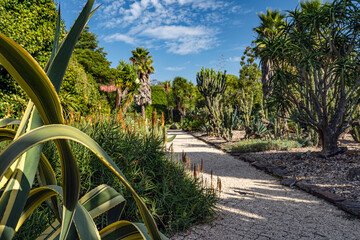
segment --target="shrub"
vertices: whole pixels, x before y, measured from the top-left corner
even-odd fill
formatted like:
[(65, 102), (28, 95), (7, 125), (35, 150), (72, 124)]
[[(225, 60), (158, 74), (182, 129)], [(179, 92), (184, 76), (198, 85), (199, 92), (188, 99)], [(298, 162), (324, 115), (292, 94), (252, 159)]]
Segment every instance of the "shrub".
[[(163, 144), (161, 137), (150, 132), (145, 137), (141, 134), (134, 134), (133, 130), (127, 130), (123, 131), (122, 127), (114, 117), (106, 120), (98, 120), (92, 124), (84, 121), (76, 126), (89, 135), (107, 151), (117, 165), (122, 169), (124, 174), (137, 193), (141, 196), (157, 223), (158, 227), (169, 234), (178, 231), (183, 231), (195, 224), (210, 220), (215, 211), (215, 205), (217, 198), (211, 190), (203, 187), (186, 172), (185, 168), (165, 156), (165, 152), (162, 150)], [(102, 183), (106, 183), (121, 193), (127, 200), (132, 194), (105, 168), (89, 150), (76, 143), (71, 143), (72, 148), (79, 165), (82, 185), (80, 196)], [(128, 201), (121, 219), (132, 221), (139, 221), (141, 217), (134, 201)], [(59, 165), (59, 161), (54, 144), (47, 144), (45, 153), (52, 165)], [(107, 225), (106, 219), (103, 215), (94, 220), (100, 228)], [(41, 229), (42, 225), (37, 225), (32, 217), (29, 221), (32, 226), (24, 226), (24, 229)], [(50, 217), (45, 210), (40, 210), (33, 217), (43, 216)], [(61, 182), (60, 165), (58, 168), (57, 179)]]
[(293, 148), (299, 148), (303, 146), (299, 143), (299, 142), (291, 140), (270, 140), (252, 139), (248, 139), (239, 142), (232, 146), (231, 149), (232, 152), (240, 152), (244, 153), (249, 152), (260, 152), (272, 150), (287, 150)]

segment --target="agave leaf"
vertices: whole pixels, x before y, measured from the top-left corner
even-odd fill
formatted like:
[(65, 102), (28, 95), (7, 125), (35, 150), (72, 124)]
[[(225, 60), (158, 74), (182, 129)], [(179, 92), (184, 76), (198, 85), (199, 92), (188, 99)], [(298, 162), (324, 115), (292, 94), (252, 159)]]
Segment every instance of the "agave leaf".
[(28, 104), (25, 112), (23, 117), (22, 118), (18, 129), (16, 135), (14, 139), (18, 138), (21, 135), (26, 131), (26, 127), (29, 121), (31, 114), (33, 110), (34, 106), (33, 102), (30, 100)]
[(127, 240), (127, 239), (142, 240), (142, 239), (151, 240), (151, 238), (147, 233), (147, 236), (143, 234), (143, 232), (139, 229), (137, 225), (131, 222), (123, 220), (124, 221), (119, 221), (112, 224), (106, 227), (100, 231), (101, 239), (104, 240), (122, 239)]
[(178, 135), (174, 135), (169, 138), (167, 140), (168, 143), (172, 142), (176, 137)]
[[(0, 128), (0, 142), (8, 140), (13, 140), (16, 134), (16, 131), (9, 129), (4, 128)], [(13, 169), (9, 169), (5, 174), (4, 177), (0, 178), (0, 189), (2, 189), (8, 181), (13, 173)]]
[[(53, 185), (57, 185), (56, 175), (51, 165), (46, 157), (42, 152), (41, 154), (41, 158), (38, 167), (37, 176), (40, 186)], [(51, 197), (49, 204), (56, 217), (59, 221), (61, 220), (59, 203), (57, 198), (55, 197)]]
[[(150, 237), (147, 231), (146, 232), (146, 227), (143, 223), (139, 223), (135, 222), (134, 224), (136, 225), (139, 230), (140, 228), (140, 232), (141, 231), (144, 236), (145, 234), (146, 240), (149, 236)], [(168, 238), (160, 232), (161, 239), (164, 240), (168, 240)]]
[(71, 28), (68, 34), (61, 44), (59, 50), (54, 58), (54, 60), (50, 63), (49, 68), (48, 75), (52, 82), (57, 92), (59, 92), (63, 79), (64, 75), (72, 53), (75, 47), (75, 45), (82, 31), (89, 19), (89, 17), (94, 13), (91, 10), (95, 0), (88, 0), (82, 11)]
[(18, 125), (20, 124), (20, 120), (12, 118), (6, 118), (4, 119), (0, 119), (0, 127), (3, 127), (11, 125)]
[[(45, 187), (41, 187), (31, 190), (26, 205), (18, 223), (16, 230), (17, 231), (26, 219), (41, 203), (45, 201), (49, 198), (53, 196), (63, 196), (62, 189), (60, 186), (50, 185)], [(74, 216), (74, 221), (77, 228), (77, 231), (81, 239), (100, 239), (100, 236), (96, 226), (91, 217), (84, 207), (80, 204), (77, 204), (76, 209)]]
[[(14, 161), (11, 167), (6, 169), (8, 171), (4, 174), (10, 178), (2, 178), (1, 184), (7, 184), (0, 199), (0, 213), (2, 226), (0, 228), (0, 239), (11, 239), (22, 210), (25, 205), (27, 197), (33, 182), (41, 152), (41, 146), (37, 146), (27, 152), (18, 160)], [(29, 129), (42, 124), (40, 117), (36, 118), (30, 116), (30, 120), (28, 124)], [(37, 111), (33, 111), (32, 116), (37, 113)], [(38, 158), (31, 158), (31, 156), (39, 156)]]
[[(111, 187), (107, 185), (103, 184), (93, 189), (79, 200), (79, 202), (88, 212), (92, 218), (94, 218), (99, 215), (111, 209), (116, 206), (118, 206), (123, 209), (125, 205), (125, 200), (122, 195), (115, 190)], [(43, 237), (51, 238), (57, 238), (60, 232), (56, 230), (60, 228), (60, 223), (56, 220), (40, 235), (38, 239), (43, 239)], [(75, 231), (75, 229), (70, 229), (69, 235), (75, 236), (76, 233), (72, 233), (72, 230)]]
[(119, 205), (120, 209), (124, 209), (126, 201), (123, 196), (114, 189), (108, 185), (102, 184), (92, 190), (83, 196), (79, 201), (89, 212), (92, 218), (94, 218), (114, 207)]
[[(23, 88), (34, 103), (37, 109), (34, 111), (32, 116), (36, 116), (38, 110), (44, 123), (63, 123), (64, 121), (59, 98), (53, 86), (48, 78), (41, 68), (29, 54), (16, 43), (2, 34), (0, 34), (0, 62)], [(16, 201), (10, 201), (10, 197), (19, 201), (21, 197), (23, 203), (25, 203), (26, 196), (34, 177), (40, 156), (41, 148), (31, 150), (27, 155), (31, 157), (24, 156), (18, 164), (22, 167), (16, 173), (17, 182), (24, 184), (21, 192), (13, 188), (18, 185), (15, 181), (6, 187), (5, 192), (1, 197), (0, 202), (0, 215), (2, 215), (2, 222), (6, 227), (0, 229), (0, 235), (9, 236), (13, 234), (13, 226), (22, 209), (20, 204), (18, 208), (14, 208)], [(77, 165), (68, 142), (63, 140), (55, 141), (60, 155), (63, 178), (64, 194), (64, 211), (63, 224), (61, 239), (65, 238), (67, 232), (70, 226), (72, 217), (77, 203), (80, 185), (80, 179)], [(41, 119), (37, 117), (31, 119), (34, 123), (36, 127), (42, 125)], [(29, 129), (34, 128), (34, 125), (29, 124)]]
[(64, 122), (62, 114), (60, 101), (51, 82), (45, 73), (39, 65), (31, 56), (28, 52), (27, 52), (19, 45), (11, 39), (0, 33), (0, 62), (19, 84), (31, 99), (34, 103), (45, 124), (52, 123), (62, 123)]
[(61, 13), (60, 4), (59, 6), (58, 13), (56, 22), (56, 26), (54, 40), (53, 44), (52, 51), (50, 58), (47, 63), (44, 69), (45, 72), (48, 72), (50, 64), (51, 63), (52, 63), (55, 57), (55, 56), (59, 49), (59, 42), (61, 31)]
[(13, 140), (16, 134), (16, 131), (15, 131), (11, 129), (4, 128), (0, 128), (0, 142), (3, 141), (9, 140)]
[(161, 239), (161, 238), (154, 220), (146, 206), (131, 186), (121, 171), (104, 150), (93, 140), (89, 136), (77, 129), (69, 126), (61, 125), (46, 125), (33, 130), (23, 135), (8, 145), (0, 155), (0, 176), (2, 176), (9, 165), (10, 165), (22, 154), (32, 147), (46, 141), (57, 139), (69, 139), (78, 142), (86, 147), (99, 157), (99, 158), (123, 183), (132, 193), (140, 211), (142, 217), (150, 234), (153, 239)]

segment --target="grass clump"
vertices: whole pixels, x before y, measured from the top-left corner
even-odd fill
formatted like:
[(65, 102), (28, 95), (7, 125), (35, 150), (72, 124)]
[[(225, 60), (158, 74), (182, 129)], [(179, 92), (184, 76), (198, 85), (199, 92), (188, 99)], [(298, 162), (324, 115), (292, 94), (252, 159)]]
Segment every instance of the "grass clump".
[(247, 139), (237, 143), (231, 147), (231, 151), (234, 152), (239, 152), (243, 153), (250, 152), (260, 152), (272, 150), (287, 150), (293, 148), (299, 148), (303, 146), (297, 141), (291, 140), (275, 140), (269, 139), (271, 140), (253, 139)]
[[(113, 117), (104, 119), (99, 118), (72, 124), (92, 137), (110, 156), (123, 172), (135, 190), (146, 204), (162, 232), (169, 235), (179, 231), (183, 231), (196, 224), (210, 220), (214, 216), (217, 198), (212, 189), (206, 188), (199, 184), (199, 180), (191, 177), (185, 167), (168, 158), (163, 149), (163, 140), (161, 131), (152, 131), (149, 126), (145, 127), (140, 120), (135, 128), (133, 121), (125, 126)], [(72, 148), (79, 165), (81, 180), (81, 196), (98, 185), (105, 183), (121, 193), (125, 199), (131, 199), (131, 193), (120, 182), (103, 164), (98, 161), (96, 156), (79, 144), (71, 142)], [(137, 222), (141, 221), (141, 217), (137, 207), (135, 201), (127, 201), (124, 211), (121, 215), (121, 219)], [(24, 233), (31, 229), (35, 229), (39, 232), (46, 225), (46, 221), (50, 222), (46, 208), (42, 208), (33, 214), (34, 218), (41, 217), (45, 221), (40, 221), (43, 226), (37, 226), (37, 221), (28, 220), (33, 226), (23, 225)], [(61, 181), (59, 160), (53, 143), (48, 144), (45, 154), (57, 171), (58, 182)], [(107, 224), (105, 215), (101, 215), (95, 219), (95, 223), (101, 228)], [(25, 236), (19, 233), (17, 239), (32, 239), (30, 235)]]

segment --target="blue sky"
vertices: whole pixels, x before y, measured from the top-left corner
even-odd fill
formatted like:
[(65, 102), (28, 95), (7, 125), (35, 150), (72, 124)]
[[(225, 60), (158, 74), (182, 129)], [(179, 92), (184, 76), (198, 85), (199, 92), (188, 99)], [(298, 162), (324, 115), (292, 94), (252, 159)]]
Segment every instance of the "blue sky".
[[(148, 49), (153, 57), (155, 73), (151, 75), (151, 79), (156, 79), (160, 81), (172, 80), (177, 76), (182, 76), (195, 83), (196, 79), (196, 73), (203, 67), (227, 70), (228, 74), (238, 75), (240, 66), (239, 62), (245, 48), (256, 38), (252, 29), (259, 25), (259, 19), (256, 13), (265, 12), (267, 8), (286, 10), (291, 10), (298, 6), (298, 0), (96, 0), (95, 5), (102, 5), (89, 22), (90, 31), (98, 35), (99, 44), (108, 53), (107, 57), (112, 63), (112, 67), (116, 67), (121, 59), (128, 60), (131, 55), (131, 51), (137, 47), (144, 47)], [(56, 0), (61, 4), (62, 14), (66, 27), (70, 27), (86, 2), (86, 0)]]

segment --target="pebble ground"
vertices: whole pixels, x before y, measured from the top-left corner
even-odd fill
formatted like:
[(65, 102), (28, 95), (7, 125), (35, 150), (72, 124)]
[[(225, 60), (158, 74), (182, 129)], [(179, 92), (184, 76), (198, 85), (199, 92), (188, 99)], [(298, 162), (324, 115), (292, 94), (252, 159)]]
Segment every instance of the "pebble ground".
[(207, 239), (230, 240), (253, 239), (263, 240), (270, 239), (301, 239), (360, 239), (360, 220), (354, 218), (321, 199), (308, 194), (300, 190), (294, 189), (280, 185), (277, 179), (256, 169), (249, 164), (233, 157), (207, 144), (184, 132), (177, 130), (168, 131), (169, 137), (175, 134), (177, 135), (172, 144), (176, 156), (184, 151), (191, 158), (191, 163), (199, 164), (202, 158), (204, 162), (204, 171), (203, 176), (207, 183), (210, 184), (210, 173), (212, 168), (214, 176), (212, 184), (216, 185), (217, 176), (221, 178), (222, 188), (218, 205), (218, 217), (210, 224), (198, 225), (186, 232), (178, 233), (170, 238), (175, 240), (186, 239)]

